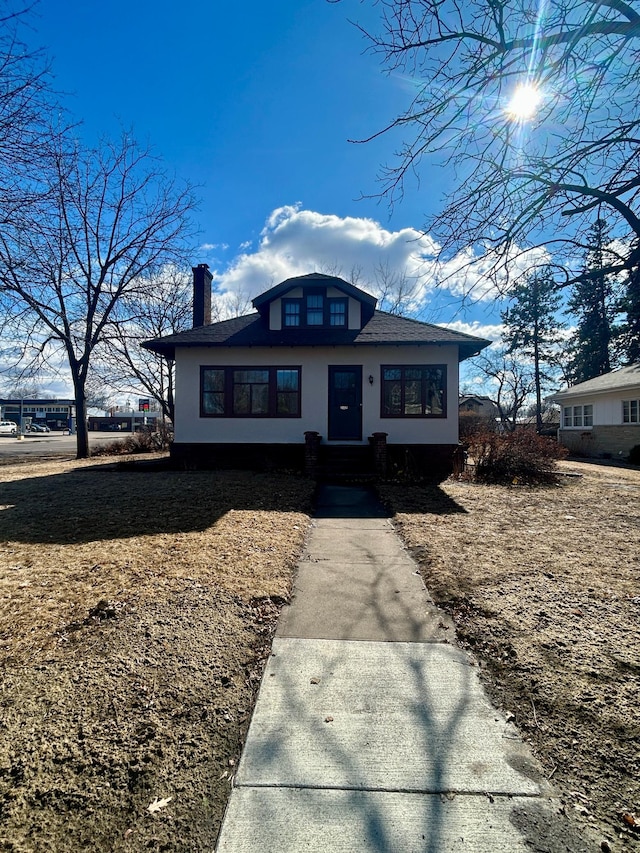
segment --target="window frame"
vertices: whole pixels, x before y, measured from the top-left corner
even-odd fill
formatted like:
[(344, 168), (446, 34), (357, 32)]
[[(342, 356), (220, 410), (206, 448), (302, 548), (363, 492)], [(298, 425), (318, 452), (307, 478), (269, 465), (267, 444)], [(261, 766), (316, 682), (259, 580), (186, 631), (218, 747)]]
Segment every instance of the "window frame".
[[(199, 403), (200, 411), (200, 418), (213, 419), (227, 418), (232, 419), (264, 419), (301, 418), (302, 382), (302, 365), (235, 365), (200, 365)], [(234, 411), (235, 388), (242, 384), (267, 384), (267, 411), (258, 413), (238, 413)], [(268, 371), (268, 383), (242, 383), (234, 381), (234, 373), (239, 372), (247, 373), (254, 371)], [(223, 386), (222, 391), (214, 392), (206, 392), (204, 388), (205, 382), (205, 376), (208, 371), (223, 371)], [(282, 390), (278, 386), (278, 372), (293, 371), (297, 374), (297, 390), (293, 391)], [(206, 393), (217, 393), (223, 395), (223, 412), (205, 412), (205, 397)], [(278, 411), (278, 399), (280, 394), (297, 395), (295, 410), (287, 413)]]
[[(447, 418), (448, 388), (447, 364), (382, 364), (380, 368), (380, 419), (435, 419), (439, 420)], [(419, 413), (404, 413), (406, 402), (406, 387), (407, 381), (417, 381), (411, 379), (407, 380), (405, 374), (406, 370), (437, 371), (442, 371), (441, 385), (442, 389), (442, 411), (438, 413), (423, 412), (426, 407), (426, 374), (419, 379), (421, 384), (420, 393), (421, 397), (420, 404), (423, 411)], [(399, 413), (386, 413), (385, 408), (385, 383), (399, 380), (385, 380), (384, 376), (385, 370), (401, 370), (400, 380), (401, 384), (401, 398), (400, 405), (403, 411)]]
[[(640, 399), (633, 399), (631, 398), (626, 400), (622, 400), (622, 424), (640, 424)], [(633, 416), (633, 410), (635, 407), (635, 419)], [(627, 409), (629, 414), (627, 415), (625, 409)]]
[[(281, 310), (282, 314), (281, 321), (281, 325), (283, 329), (297, 329), (303, 327), (303, 300), (300, 298), (283, 298), (281, 301)], [(288, 317), (293, 317), (294, 315), (298, 320), (298, 324), (288, 324), (286, 321)], [(297, 311), (290, 314), (287, 313), (287, 307), (296, 307)]]
[[(348, 299), (345, 297), (326, 297), (326, 324), (329, 329), (344, 329), (348, 328)], [(341, 305), (345, 309), (339, 314), (332, 314), (331, 309), (333, 305)], [(333, 324), (332, 319), (336, 316), (341, 316), (344, 318), (344, 322), (340, 324)]]
[[(349, 321), (348, 314), (348, 296), (340, 297), (327, 296), (326, 292), (314, 289), (305, 293), (303, 297), (281, 297), (281, 326), (282, 330), (293, 329), (327, 329), (332, 330), (348, 328)], [(322, 312), (322, 323), (309, 323), (308, 318), (310, 313), (319, 313)], [(308, 302), (310, 298), (322, 299), (321, 306), (315, 307), (310, 307)], [(343, 306), (343, 310), (337, 314), (332, 314), (331, 305), (338, 305)], [(332, 323), (332, 316), (342, 317), (344, 321), (340, 324)], [(297, 316), (298, 324), (287, 323), (287, 317)], [(292, 313), (287, 313), (288, 306), (294, 306), (298, 309)]]
[(562, 429), (591, 429), (593, 426), (593, 404), (581, 404), (575, 405), (564, 405), (562, 408)]

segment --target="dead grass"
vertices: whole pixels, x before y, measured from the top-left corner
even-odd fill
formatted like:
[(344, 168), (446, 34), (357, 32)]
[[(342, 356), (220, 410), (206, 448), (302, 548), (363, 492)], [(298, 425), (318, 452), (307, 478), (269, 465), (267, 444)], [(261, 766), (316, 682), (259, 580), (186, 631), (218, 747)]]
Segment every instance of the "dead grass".
[(515, 715), (516, 721), (547, 769), (548, 774), (565, 792), (567, 810), (577, 809), (601, 829), (610, 842), (636, 845), (639, 836), (627, 814), (640, 816), (640, 714), (637, 698), (640, 690), (640, 470), (563, 462), (560, 471), (580, 477), (564, 477), (561, 486), (542, 488), (484, 486), (463, 482), (448, 482), (430, 490), (388, 486), (382, 492), (394, 508), (396, 526), (421, 565), (425, 582), (434, 599), (453, 615), (460, 641), (476, 651), (484, 668), (486, 683), (496, 703)]
[(309, 516), (297, 509), (308, 509), (309, 484), (301, 480), (277, 481), (267, 476), (227, 473), (145, 470), (145, 462), (137, 460), (116, 467), (110, 459), (79, 462), (47, 463), (35, 466), (6, 466), (0, 469), (3, 496), (0, 513), (0, 655), (21, 660), (33, 657), (58, 644), (66, 626), (82, 621), (97, 603), (105, 599), (125, 604), (135, 595), (137, 599), (158, 598), (175, 579), (186, 579), (216, 587), (245, 600), (273, 596), (286, 597), (290, 591), (291, 571), (305, 535)]
[[(0, 467), (0, 826), (0, 849), (23, 853), (47, 850), (137, 851), (142, 850), (209, 851), (213, 848), (281, 602), (290, 594), (292, 575), (308, 526), (312, 483), (301, 478), (233, 472), (183, 472), (163, 470), (147, 456), (115, 464), (111, 460), (23, 462)], [(171, 800), (158, 814), (147, 810), (157, 797)]]
[[(140, 461), (133, 465), (105, 460), (28, 462), (0, 467), (0, 659), (0, 850), (24, 853), (39, 851), (209, 851), (213, 848), (278, 611), (277, 601), (287, 596), (308, 523), (312, 484), (300, 478), (241, 473), (171, 472)], [(614, 851), (639, 844), (631, 817), (640, 815), (640, 567), (640, 471), (578, 463), (561, 463), (561, 469), (582, 474), (550, 489), (506, 488), (451, 481), (434, 488), (385, 485), (382, 495), (393, 505), (397, 527), (421, 564), (428, 590), (453, 615), (460, 641), (477, 652), (489, 692), (514, 718), (563, 796), (566, 810), (597, 827)], [(149, 803), (171, 797), (165, 808), (150, 814)]]

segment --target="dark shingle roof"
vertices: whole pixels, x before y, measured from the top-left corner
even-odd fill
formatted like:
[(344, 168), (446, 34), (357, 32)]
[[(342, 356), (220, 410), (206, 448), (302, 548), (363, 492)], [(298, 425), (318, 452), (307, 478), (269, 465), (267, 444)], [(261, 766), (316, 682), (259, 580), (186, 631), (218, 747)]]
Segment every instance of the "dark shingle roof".
[(339, 277), (315, 272), (309, 274), (290, 278), (284, 281), (261, 294), (252, 301), (253, 306), (262, 313), (262, 308), (274, 299), (296, 287), (308, 288), (315, 285), (324, 287), (332, 286), (374, 309), (377, 302), (376, 298), (350, 283)]
[(141, 346), (173, 359), (177, 347), (267, 347), (326, 346), (437, 345), (454, 344), (459, 346), (459, 361), (473, 356), (489, 345), (490, 341), (438, 326), (376, 310), (361, 330), (337, 329), (299, 329), (269, 330), (265, 321), (256, 313), (196, 328), (180, 333), (144, 342)]
[(550, 399), (560, 401), (568, 400), (574, 397), (619, 391), (640, 386), (640, 363), (636, 363), (615, 370), (598, 377), (591, 379), (555, 393)]

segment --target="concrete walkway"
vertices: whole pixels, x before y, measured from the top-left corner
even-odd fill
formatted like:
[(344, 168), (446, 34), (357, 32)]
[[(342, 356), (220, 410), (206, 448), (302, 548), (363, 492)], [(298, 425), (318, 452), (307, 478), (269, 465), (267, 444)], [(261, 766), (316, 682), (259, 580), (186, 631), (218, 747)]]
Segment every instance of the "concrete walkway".
[(480, 853), (595, 850), (592, 841), (572, 837), (540, 769), (510, 723), (491, 706), (481, 687), (472, 658), (454, 645), (454, 627), (428, 596), (416, 566), (399, 541), (384, 510), (364, 487), (326, 486), (320, 492), (317, 513), (298, 572), (291, 605), (282, 612), (218, 842), (216, 853), (441, 853), (464, 850)]

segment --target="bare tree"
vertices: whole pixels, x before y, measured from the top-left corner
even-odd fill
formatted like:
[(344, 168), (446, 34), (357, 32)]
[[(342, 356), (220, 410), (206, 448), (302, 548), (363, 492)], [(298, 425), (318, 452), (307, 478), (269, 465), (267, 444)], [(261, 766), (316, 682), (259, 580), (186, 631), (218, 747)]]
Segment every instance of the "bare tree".
[(381, 261), (374, 269), (374, 275), (373, 292), (377, 299), (379, 308), (394, 315), (403, 316), (419, 317), (424, 307), (423, 302), (423, 288), (418, 278), (409, 276), (406, 271), (393, 269), (389, 263)]
[[(597, 209), (607, 218), (620, 247), (619, 256), (611, 259), (605, 273), (633, 272), (640, 264), (640, 61), (640, 0), (550, 0), (544, 4), (512, 0), (382, 0), (382, 26), (379, 33), (367, 33), (373, 51), (380, 55), (387, 70), (409, 75), (416, 93), (408, 108), (374, 137), (390, 131), (402, 138), (397, 160), (381, 174), (383, 192), (392, 202), (404, 193), (407, 177), (419, 177), (423, 158), (450, 167), (457, 180), (443, 210), (428, 225), (441, 242), (442, 259), (469, 247), (494, 257), (494, 273), (505, 289), (509, 265), (527, 247), (537, 245), (579, 256), (586, 245), (584, 237)], [(538, 100), (537, 109), (527, 112), (516, 107), (513, 97), (516, 90)], [(568, 271), (566, 281), (590, 275), (590, 270)]]
[(42, 51), (28, 48), (22, 38), (23, 30), (30, 25), (33, 2), (14, 0), (0, 0), (0, 229), (10, 223), (14, 226), (24, 222), (24, 216), (35, 200), (41, 197), (49, 188), (42, 171), (43, 163), (68, 129), (64, 122), (65, 114), (56, 101), (45, 56)]
[[(173, 361), (139, 346), (142, 341), (181, 332), (191, 328), (193, 313), (193, 291), (191, 274), (186, 267), (170, 264), (156, 270), (147, 276), (147, 281), (142, 288), (142, 294), (125, 295), (116, 309), (109, 324), (110, 328), (94, 364), (94, 369), (104, 383), (117, 392), (145, 393), (158, 402), (164, 418), (174, 422), (174, 408), (175, 366)], [(213, 290), (211, 302), (211, 318), (214, 323), (249, 313), (252, 298), (243, 291), (221, 291)]]
[(125, 320), (119, 310), (124, 299), (143, 300), (151, 295), (149, 272), (175, 260), (189, 232), (188, 216), (194, 206), (190, 187), (180, 187), (164, 173), (148, 149), (140, 148), (129, 133), (124, 133), (118, 143), (106, 143), (96, 151), (59, 147), (49, 159), (50, 192), (29, 209), (29, 219), (19, 227), (8, 224), (0, 235), (0, 294), (4, 317), (10, 317), (15, 330), (14, 339), (23, 339), (25, 347), (44, 354), (51, 345), (63, 351), (69, 365), (74, 388), (77, 416), (77, 458), (89, 455), (86, 413), (86, 383), (96, 348), (112, 333), (114, 319)]
[(524, 362), (506, 348), (501, 350), (491, 350), (473, 359), (473, 363), (486, 380), (487, 397), (497, 406), (502, 427), (510, 432), (515, 430), (520, 413), (524, 410), (535, 391), (536, 385), (535, 376), (530, 363)]
[(164, 418), (174, 421), (174, 362), (139, 346), (141, 341), (180, 332), (191, 327), (192, 311), (192, 291), (189, 274), (182, 268), (175, 265), (169, 265), (149, 275), (142, 294), (134, 293), (123, 298), (110, 323), (110, 332), (106, 337), (100, 356), (96, 361), (94, 368), (108, 386), (120, 392), (139, 393), (143, 390), (159, 403)]

